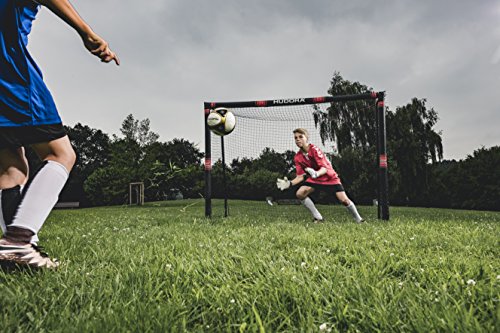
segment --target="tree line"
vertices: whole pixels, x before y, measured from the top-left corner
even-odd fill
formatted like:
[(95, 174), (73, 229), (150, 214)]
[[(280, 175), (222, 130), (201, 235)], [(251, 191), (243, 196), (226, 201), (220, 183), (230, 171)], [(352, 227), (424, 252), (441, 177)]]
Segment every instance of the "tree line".
[[(194, 143), (181, 138), (166, 142), (159, 142), (159, 135), (150, 130), (150, 120), (136, 120), (133, 115), (128, 115), (123, 121), (120, 130), (121, 136), (109, 135), (100, 130), (81, 124), (66, 128), (69, 137), (77, 153), (77, 161), (67, 184), (60, 197), (60, 201), (79, 201), (81, 206), (112, 205), (126, 204), (128, 200), (128, 185), (132, 182), (144, 181), (146, 201), (155, 201), (172, 199), (181, 193), (184, 198), (199, 198), (204, 196), (204, 179), (203, 154)], [(496, 171), (500, 162), (500, 146), (479, 148), (463, 160), (444, 160), (441, 133), (435, 129), (439, 116), (433, 108), (429, 108), (425, 98), (413, 98), (410, 102), (393, 110), (386, 107), (387, 141), (389, 172), (389, 200), (391, 205), (403, 205), (473, 209), (500, 210), (500, 172)], [(376, 196), (377, 187), (376, 134), (375, 114), (372, 101), (355, 101), (346, 103), (334, 103), (324, 112), (314, 112), (315, 120), (322, 140), (336, 142), (337, 152), (329, 157), (340, 176), (351, 197), (359, 203), (370, 204)], [(276, 178), (285, 176), (294, 177), (293, 151), (277, 152), (266, 147), (257, 158), (236, 159), (228, 163), (225, 186), (223, 182), (221, 161), (216, 161), (212, 170), (213, 196), (221, 198), (226, 190), (230, 198), (260, 200), (270, 196), (277, 198), (294, 198), (294, 190), (282, 193), (275, 186)], [(333, 76), (328, 93), (332, 95), (354, 94), (363, 93), (372, 89), (358, 82), (347, 81), (337, 71)], [(27, 154), (32, 173), (39, 163), (33, 153), (27, 148)], [(323, 194), (315, 200), (326, 201), (331, 200)]]

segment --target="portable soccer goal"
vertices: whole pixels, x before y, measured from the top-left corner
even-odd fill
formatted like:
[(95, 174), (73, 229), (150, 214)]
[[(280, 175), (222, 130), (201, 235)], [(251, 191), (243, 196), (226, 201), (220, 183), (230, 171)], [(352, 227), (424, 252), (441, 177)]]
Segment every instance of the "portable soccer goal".
[[(321, 136), (318, 115), (327, 115), (330, 107), (337, 103), (345, 103), (364, 101), (369, 111), (375, 112), (376, 142), (371, 143), (376, 146), (377, 154), (374, 158), (374, 171), (377, 175), (378, 188), (376, 190), (378, 219), (389, 220), (388, 191), (388, 177), (386, 143), (386, 126), (384, 100), (386, 92), (368, 92), (363, 94), (347, 95), (234, 102), (204, 102), (205, 138), (205, 216), (211, 217), (215, 206), (223, 204), (224, 217), (229, 215), (229, 199), (257, 200), (270, 206), (285, 203), (294, 203), (294, 193), (288, 192), (282, 193), (276, 189), (275, 183), (277, 175), (293, 177), (294, 171), (293, 157), (298, 149), (294, 143), (292, 131), (297, 128), (305, 128), (310, 134), (309, 141), (320, 147), (326, 155), (336, 154), (336, 141)], [(236, 129), (226, 137), (213, 134), (208, 127), (206, 120), (211, 110), (224, 106), (236, 115)], [(247, 169), (258, 167), (262, 167), (257, 174), (249, 174)], [(217, 199), (217, 205), (213, 205), (213, 199)]]
[(129, 184), (129, 205), (140, 205), (140, 206), (144, 205), (144, 183), (142, 182), (133, 182)]

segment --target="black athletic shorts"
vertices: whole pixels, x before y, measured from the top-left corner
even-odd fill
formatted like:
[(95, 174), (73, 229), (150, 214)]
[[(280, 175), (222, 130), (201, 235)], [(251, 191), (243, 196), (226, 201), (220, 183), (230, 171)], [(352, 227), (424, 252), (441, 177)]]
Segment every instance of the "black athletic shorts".
[(38, 143), (49, 142), (66, 136), (66, 132), (62, 124), (57, 124), (32, 126), (12, 127), (0, 127), (0, 149), (7, 149), (5, 148), (13, 149)]
[(343, 192), (345, 191), (342, 185), (343, 184), (328, 185), (324, 184), (310, 183), (306, 181), (306, 182), (301, 185), (303, 185), (311, 187), (317, 190), (326, 191), (324, 192), (335, 194), (338, 192)]

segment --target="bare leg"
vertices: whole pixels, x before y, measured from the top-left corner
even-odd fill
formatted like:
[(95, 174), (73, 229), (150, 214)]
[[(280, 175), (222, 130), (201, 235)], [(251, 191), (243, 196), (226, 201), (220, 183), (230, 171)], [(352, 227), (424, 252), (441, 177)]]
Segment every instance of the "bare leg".
[(40, 158), (41, 159), (47, 161), (53, 161), (57, 162), (65, 167), (69, 173), (73, 167), (76, 160), (76, 155), (67, 136), (45, 143), (41, 143), (35, 144), (31, 146)]
[(336, 196), (339, 201), (343, 204), (352, 215), (356, 221), (356, 222), (360, 223), (364, 221), (361, 216), (360, 216), (354, 203), (349, 199), (344, 191), (340, 192), (336, 192)]
[(23, 185), (26, 183), (28, 176), (28, 163), (24, 154), (24, 148), (18, 148), (16, 149), (4, 149), (0, 150), (0, 189), (5, 189), (12, 188), (19, 185)]
[(297, 198), (301, 200), (302, 204), (310, 211), (316, 221), (322, 221), (323, 219), (322, 215), (320, 213), (315, 206), (313, 201), (309, 198), (309, 195), (314, 192), (314, 188), (307, 186), (303, 185), (297, 190), (296, 194)]

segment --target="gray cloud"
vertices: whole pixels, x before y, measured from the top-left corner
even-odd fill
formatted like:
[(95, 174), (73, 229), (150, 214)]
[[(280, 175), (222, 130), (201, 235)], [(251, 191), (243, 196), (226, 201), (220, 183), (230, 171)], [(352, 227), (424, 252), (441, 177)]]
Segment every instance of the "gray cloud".
[(319, 0), (301, 1), (270, 0), (240, 1), (167, 0), (129, 1), (108, 0), (96, 1), (74, 1), (74, 6), (98, 33), (107, 39), (120, 56), (123, 64), (120, 68), (101, 64), (86, 53), (76, 35), (46, 10), (41, 13), (30, 40), (30, 49), (42, 68), (64, 119), (69, 124), (80, 122), (102, 129), (109, 133), (116, 133), (126, 115), (132, 113), (139, 118), (150, 118), (154, 129), (165, 140), (182, 137), (203, 145), (202, 102), (206, 100), (235, 100), (322, 95), (326, 93), (333, 71), (340, 71), (344, 77), (388, 92), (388, 105), (392, 109), (409, 102), (412, 97), (427, 98), (429, 107), (434, 107), (441, 118), (436, 128), (443, 131), (446, 158), (463, 158), (479, 147), (499, 144), (500, 102), (495, 98), (500, 82), (499, 48), (500, 44), (500, 4), (496, 1), (344, 1)]

